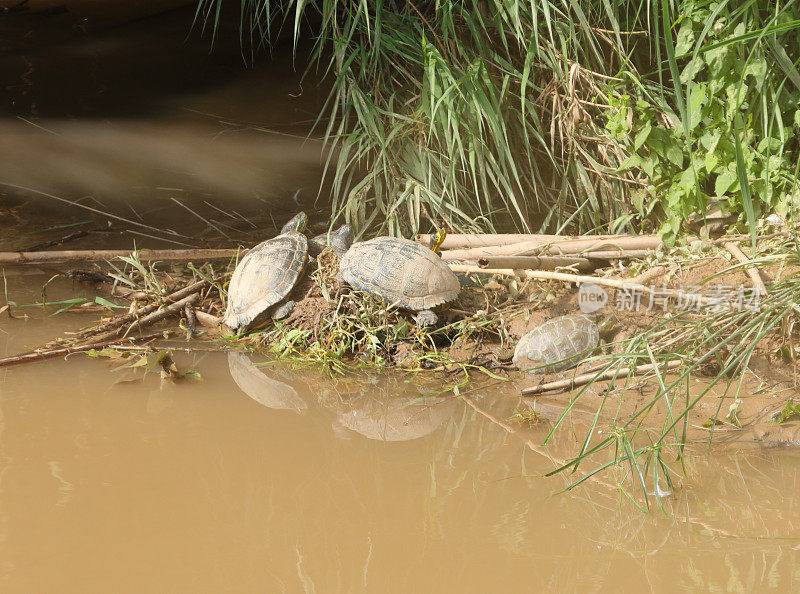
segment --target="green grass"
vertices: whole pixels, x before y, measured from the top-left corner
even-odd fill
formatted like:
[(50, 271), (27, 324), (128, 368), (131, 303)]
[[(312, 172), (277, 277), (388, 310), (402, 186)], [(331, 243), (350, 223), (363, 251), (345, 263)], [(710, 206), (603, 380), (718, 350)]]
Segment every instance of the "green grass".
[[(785, 194), (796, 193), (799, 75), (798, 70), (798, 1), (757, 0), (549, 0), (533, 3), (501, 0), (432, 2), (331, 0), (305, 1), (239, 0), (243, 40), (271, 41), (281, 29), (292, 30), (295, 44), (313, 37), (314, 50), (308, 76), (328, 79), (332, 90), (317, 122), (331, 149), (327, 171), (333, 187), (333, 213), (362, 230), (406, 235), (444, 223), (458, 230), (483, 229), (496, 225), (576, 231), (659, 228), (667, 235), (674, 234), (687, 212), (703, 212), (709, 200), (722, 200), (751, 226), (764, 211), (790, 209)], [(224, 0), (200, 0), (196, 21), (214, 29)], [(710, 152), (720, 159), (701, 159)], [(641, 160), (631, 168), (631, 156)]]
[[(709, 444), (718, 425), (739, 426), (736, 407), (723, 406), (723, 402), (736, 403), (741, 393), (745, 375), (757, 348), (762, 347), (762, 353), (777, 358), (787, 345), (790, 351), (797, 340), (794, 326), (800, 314), (800, 272), (789, 272), (769, 287), (769, 295), (762, 298), (757, 310), (727, 309), (717, 312), (682, 311), (657, 323), (638, 336), (624, 341), (616, 355), (598, 355), (595, 359), (602, 364), (600, 372), (623, 369), (646, 363), (657, 363), (678, 359), (686, 363), (668, 377), (657, 372), (650, 381), (655, 388), (650, 399), (638, 405), (635, 413), (628, 417), (619, 416), (613, 409), (614, 403), (639, 382), (639, 378), (618, 379), (607, 384), (590, 383), (571, 393), (563, 412), (554, 425), (546, 441), (569, 419), (571, 411), (592, 388), (601, 394), (601, 402), (588, 426), (582, 445), (575, 456), (549, 474), (564, 472), (577, 473), (577, 478), (566, 488), (572, 488), (601, 471), (621, 465), (628, 466), (629, 488), (620, 487), (631, 500), (648, 508), (658, 477), (669, 486), (676, 470), (669, 465), (676, 462), (683, 465), (683, 453), (688, 441), (689, 415), (699, 401), (712, 393), (725, 395), (707, 423)], [(797, 268), (800, 261), (792, 240), (787, 240), (761, 253), (754, 261), (760, 266), (781, 264)], [(774, 340), (779, 336), (782, 343), (775, 352), (765, 352), (762, 340), (768, 337)], [(605, 430), (601, 439), (595, 439), (598, 426)], [(710, 277), (704, 282), (711, 283), (716, 278)], [(655, 414), (657, 406), (663, 412)]]

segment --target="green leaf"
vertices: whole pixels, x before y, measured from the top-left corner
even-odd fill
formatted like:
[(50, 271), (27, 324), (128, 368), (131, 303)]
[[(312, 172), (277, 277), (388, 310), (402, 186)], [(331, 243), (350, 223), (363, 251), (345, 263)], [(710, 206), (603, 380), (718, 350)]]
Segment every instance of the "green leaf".
[(633, 154), (621, 162), (617, 170), (619, 172), (628, 171), (626, 170), (634, 169), (641, 166), (643, 161), (641, 156)]
[(106, 307), (110, 309), (127, 309), (123, 306), (111, 303), (111, 302), (101, 297), (96, 296), (94, 300), (96, 304)]
[(106, 347), (99, 351), (92, 349), (86, 352), (88, 356), (97, 358), (98, 357), (103, 357), (113, 359), (117, 359), (123, 356), (123, 353), (117, 350), (112, 348)]
[(669, 161), (678, 167), (682, 167), (684, 160), (684, 152), (681, 145), (677, 141), (673, 141), (666, 145), (666, 156)]
[(725, 168), (717, 177), (715, 184), (715, 192), (716, 196), (721, 197), (728, 192), (729, 189), (733, 186), (737, 179), (737, 175), (735, 171), (730, 168)]
[(707, 172), (710, 174), (714, 171), (719, 163), (719, 159), (714, 151), (710, 151), (705, 154), (704, 164)]
[(634, 150), (638, 151), (644, 144), (647, 140), (652, 130), (652, 126), (650, 122), (646, 122), (642, 128), (638, 131), (635, 137), (634, 144)]
[(707, 100), (707, 88), (705, 84), (697, 84), (692, 89), (689, 95), (688, 106), (689, 129), (693, 131), (703, 119), (702, 108)]
[(751, 241), (754, 252), (756, 248), (757, 223), (752, 199), (748, 182), (746, 163), (743, 154), (741, 141), (739, 135), (739, 129), (743, 130), (740, 114), (737, 113), (735, 120), (735, 144), (736, 150), (737, 172), (739, 180), (743, 206), (746, 215), (751, 236)]

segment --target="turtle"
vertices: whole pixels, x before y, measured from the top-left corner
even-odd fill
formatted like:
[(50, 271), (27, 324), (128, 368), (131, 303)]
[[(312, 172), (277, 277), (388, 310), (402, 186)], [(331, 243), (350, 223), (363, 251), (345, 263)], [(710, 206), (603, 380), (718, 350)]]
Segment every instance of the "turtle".
[(435, 324), (439, 318), (432, 310), (453, 301), (458, 297), (461, 285), (452, 271), (435, 252), (445, 237), (441, 232), (433, 249), (407, 239), (384, 236), (353, 244), (340, 260), (339, 280), (359, 291), (377, 295), (386, 302), (416, 312), (415, 321), (420, 328)]
[(524, 335), (517, 344), (513, 357), (513, 363), (521, 369), (529, 369), (533, 373), (541, 372), (548, 373), (560, 372), (576, 366), (596, 349), (600, 342), (600, 330), (591, 316), (584, 314), (573, 314), (552, 318)]
[(248, 252), (238, 263), (233, 273), (228, 290), (228, 303), (223, 323), (234, 330), (245, 329), (269, 318), (277, 320), (282, 319), (289, 315), (294, 308), (296, 302), (286, 299), (301, 276), (307, 260), (308, 248), (308, 241), (303, 231), (308, 220), (304, 212), (300, 212), (285, 225), (278, 236), (260, 243)]
[(316, 256), (320, 253), (327, 247), (331, 247), (340, 259), (353, 242), (353, 232), (352, 227), (348, 224), (344, 224), (335, 231), (323, 233), (316, 236), (309, 240), (309, 251), (312, 256)]
[(228, 351), (228, 361), (231, 377), (239, 388), (252, 399), (262, 405), (275, 410), (289, 410), (300, 413), (308, 408), (307, 403), (301, 398), (293, 387), (269, 376), (262, 371), (253, 363), (248, 355), (240, 351)]

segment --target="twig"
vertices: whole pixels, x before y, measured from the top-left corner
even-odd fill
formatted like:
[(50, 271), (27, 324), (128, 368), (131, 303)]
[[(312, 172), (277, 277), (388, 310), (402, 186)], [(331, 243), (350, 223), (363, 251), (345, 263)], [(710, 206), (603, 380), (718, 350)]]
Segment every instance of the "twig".
[(89, 344), (59, 348), (48, 350), (34, 351), (0, 359), (0, 367), (8, 366), (54, 358), (67, 355), (89, 351), (93, 349), (102, 348), (125, 342), (137, 342), (150, 340), (163, 337), (164, 333), (160, 332), (141, 336), (122, 338)]
[[(624, 280), (572, 274), (558, 272), (503, 269), (485, 269), (472, 265), (464, 265), (450, 264), (450, 268), (453, 272), (468, 273), (479, 273), (496, 274), (508, 276), (518, 276), (527, 280), (554, 280), (573, 283), (588, 283), (650, 294), (654, 294), (654, 288)], [(695, 303), (703, 305), (720, 306), (720, 300), (693, 293), (691, 297)], [(678, 299), (687, 295), (679, 290), (661, 288), (658, 295)]]
[(88, 236), (91, 233), (85, 229), (80, 231), (74, 232), (58, 239), (40, 243), (25, 249), (24, 252), (33, 252), (38, 251), (63, 244), (70, 241)]
[(637, 276), (630, 279), (630, 283), (643, 285), (647, 282), (654, 280), (662, 276), (666, 273), (666, 266), (657, 266), (650, 269)]
[[(84, 337), (100, 334), (109, 330), (116, 329), (147, 315), (157, 310), (162, 305), (157, 303), (144, 306), (132, 312), (113, 318), (107, 322), (95, 328), (89, 330), (83, 333)], [(208, 285), (208, 281), (201, 280), (172, 293), (165, 298), (165, 303), (173, 303), (198, 292)], [(119, 330), (112, 334), (108, 334), (100, 337), (96, 340), (102, 340), (107, 337), (113, 336), (119, 333)]]
[(594, 381), (603, 381), (618, 378), (624, 378), (633, 375), (639, 375), (657, 369), (661, 371), (668, 371), (679, 367), (684, 364), (684, 361), (678, 360), (673, 360), (661, 365), (647, 364), (640, 365), (633, 368), (627, 368), (611, 370), (599, 374), (595, 373), (589, 373), (576, 376), (572, 378), (543, 383), (536, 386), (523, 389), (521, 393), (524, 396), (530, 396), (553, 390), (566, 390), (585, 385)]
[(199, 310), (195, 309), (194, 312), (198, 322), (204, 327), (213, 328), (217, 328), (221, 322), (221, 318), (218, 317), (204, 311)]
[(186, 319), (186, 323), (190, 333), (196, 333), (197, 319), (196, 314), (193, 306), (191, 303), (187, 303), (184, 308), (184, 312)]
[(758, 271), (754, 267), (752, 262), (742, 251), (737, 245), (731, 242), (726, 242), (722, 245), (742, 264), (745, 271), (752, 281), (757, 291), (762, 295), (768, 295), (767, 289)]
[(144, 317), (137, 320), (126, 329), (124, 336), (128, 335), (132, 332), (154, 323), (183, 310), (187, 305), (192, 304), (199, 299), (199, 293), (194, 293), (159, 310), (155, 311)]

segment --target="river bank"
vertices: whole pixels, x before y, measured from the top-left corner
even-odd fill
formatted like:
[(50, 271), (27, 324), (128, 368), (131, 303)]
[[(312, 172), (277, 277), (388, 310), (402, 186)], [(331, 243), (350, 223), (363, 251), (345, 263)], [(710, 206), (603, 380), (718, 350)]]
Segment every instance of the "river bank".
[[(418, 329), (409, 314), (341, 286), (337, 279), (338, 258), (328, 249), (314, 261), (291, 295), (299, 304), (287, 319), (235, 338), (220, 332), (219, 319), (225, 311), (226, 283), (236, 259), (156, 264), (140, 257), (142, 253), (67, 272), (73, 283), (84, 284), (96, 297), (49, 304), (48, 311), (96, 311), (102, 317), (100, 325), (59, 339), (26, 355), (26, 362), (73, 352), (127, 359), (144, 351), (160, 351), (158, 336), (187, 341), (184, 348), (243, 350), (266, 354), (291, 367), (310, 365), (329, 375), (348, 375), (362, 368), (395, 367), (412, 376), (426, 375), (440, 385), (431, 395), (456, 397), (467, 391), (498, 381), (523, 395), (522, 409), (534, 417), (542, 399), (559, 401), (563, 407), (553, 426), (569, 421), (575, 405), (594, 412), (595, 419), (576, 460), (605, 440), (597, 438), (615, 426), (623, 431), (604, 445), (615, 446), (620, 438), (636, 443), (653, 439), (639, 454), (643, 456), (711, 438), (738, 446), (750, 442), (768, 447), (800, 444), (798, 413), (792, 406), (797, 393), (792, 364), (795, 340), (791, 313), (798, 286), (796, 261), (783, 235), (773, 233), (758, 241), (758, 272), (769, 292), (752, 302), (752, 267), (743, 265), (721, 242), (696, 241), (667, 250), (655, 250), (644, 259), (614, 260), (590, 273), (607, 300), (600, 313), (612, 322), (601, 347), (576, 368), (556, 374), (517, 372), (510, 359), (518, 339), (548, 319), (581, 312), (579, 297), (581, 283), (525, 279), (524, 270), (517, 275), (465, 274), (460, 295), (433, 328)], [(3, 314), (25, 319), (25, 307), (9, 306)], [(108, 318), (109, 309), (117, 306), (131, 313)], [(645, 280), (650, 292), (631, 291)], [(742, 331), (757, 321), (759, 331)], [(663, 444), (665, 435), (673, 435), (674, 443)], [(143, 337), (149, 346), (132, 346)], [(630, 369), (650, 366), (628, 376)], [(627, 287), (608, 286), (626, 280)], [(716, 298), (716, 304), (701, 301)]]

